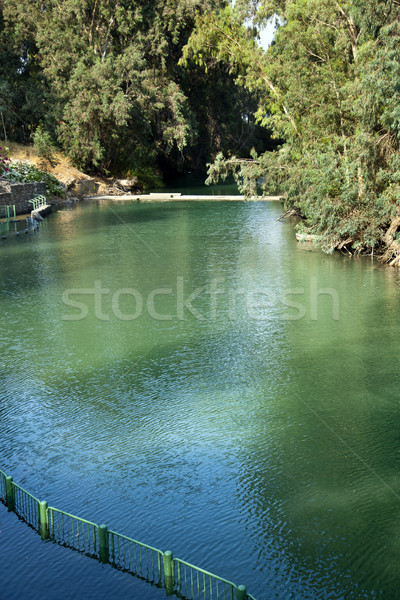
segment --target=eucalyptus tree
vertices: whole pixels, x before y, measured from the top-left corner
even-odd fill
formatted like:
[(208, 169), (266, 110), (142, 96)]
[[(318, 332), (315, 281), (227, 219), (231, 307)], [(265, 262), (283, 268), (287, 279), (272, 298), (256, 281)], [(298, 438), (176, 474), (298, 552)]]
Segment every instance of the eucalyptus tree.
[(190, 78), (178, 64), (182, 48), (187, 41), (194, 24), (196, 14), (224, 6), (225, 0), (70, 0), (4, 0), (2, 10), (7, 31), (12, 34), (26, 56), (22, 68), (26, 70), (28, 65), (39, 70), (47, 87), (45, 120), (53, 125), (55, 136), (78, 165), (86, 169), (97, 168), (109, 169), (148, 163), (155, 157), (181, 153), (193, 143), (197, 134), (198, 120), (196, 114), (200, 104), (193, 98), (187, 100), (191, 92)]
[[(260, 100), (256, 114), (259, 123), (270, 128), (276, 138), (284, 140), (277, 152), (253, 153), (252, 160), (219, 155), (210, 169), (210, 179), (233, 172), (245, 193), (252, 194), (260, 183), (264, 192), (279, 189), (285, 194), (287, 206), (302, 212), (309, 231), (318, 235), (325, 250), (345, 247), (352, 252), (386, 250), (385, 258), (396, 262), (400, 253), (396, 240), (399, 211), (399, 100), (400, 80), (399, 30), (400, 4), (389, 0), (377, 3), (370, 0), (337, 1), (325, 0), (237, 0), (234, 7), (226, 6), (212, 14), (206, 13), (198, 16), (195, 30), (184, 50), (184, 62), (194, 60), (209, 67), (218, 63), (229, 64), (238, 84), (257, 94)], [(257, 28), (274, 18), (278, 25), (273, 45), (265, 53), (256, 43)]]

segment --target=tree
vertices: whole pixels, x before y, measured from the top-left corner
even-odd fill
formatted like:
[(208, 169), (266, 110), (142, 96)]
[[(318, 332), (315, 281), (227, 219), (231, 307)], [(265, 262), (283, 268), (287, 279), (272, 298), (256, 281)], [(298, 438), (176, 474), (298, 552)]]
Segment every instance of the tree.
[(55, 148), (50, 134), (44, 129), (42, 125), (39, 125), (36, 130), (33, 136), (34, 144), (35, 149), (40, 159), (39, 165), (41, 170), (47, 172), (49, 167), (55, 167), (58, 163), (55, 154)]
[[(390, 1), (375, 3), (370, 0), (337, 1), (323, 0), (278, 0), (249, 2), (238, 0), (233, 8), (229, 6), (213, 14), (200, 15), (184, 53), (185, 59), (195, 58), (207, 65), (222, 62), (229, 65), (239, 85), (259, 94), (258, 122), (271, 129), (275, 137), (284, 140), (278, 151), (253, 156), (252, 161), (219, 157), (210, 170), (210, 178), (233, 171), (244, 193), (253, 194), (258, 180), (264, 192), (279, 189), (284, 192), (287, 206), (301, 212), (309, 231), (320, 237), (322, 247), (328, 251), (345, 247), (352, 252), (383, 250), (390, 245), (388, 258), (398, 263), (400, 254), (396, 246), (396, 226), (399, 208), (399, 128), (398, 97), (399, 81), (398, 29), (399, 5)], [(273, 45), (266, 53), (256, 46), (254, 29), (245, 25), (250, 16), (256, 26), (278, 17), (279, 25)]]
[(22, 40), (6, 25), (3, 16), (3, 12), (0, 7), (0, 54), (2, 59), (0, 63), (0, 134), (6, 141), (8, 137), (17, 141), (26, 142), (30, 137), (31, 133), (36, 127), (40, 120), (44, 118), (46, 100), (45, 96), (46, 92), (44, 82), (36, 63), (28, 58), (31, 53), (31, 47), (28, 39)]

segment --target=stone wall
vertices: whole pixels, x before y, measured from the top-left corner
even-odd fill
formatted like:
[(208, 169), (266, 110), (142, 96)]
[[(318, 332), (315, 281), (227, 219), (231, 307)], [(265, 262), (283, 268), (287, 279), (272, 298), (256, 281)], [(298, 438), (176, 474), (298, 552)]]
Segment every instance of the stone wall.
[(46, 184), (43, 182), (26, 183), (0, 182), (0, 216), (3, 211), (1, 206), (8, 205), (16, 205), (16, 214), (21, 214), (29, 212), (32, 210), (32, 206), (29, 202), (29, 200), (33, 199), (35, 195), (46, 195)]

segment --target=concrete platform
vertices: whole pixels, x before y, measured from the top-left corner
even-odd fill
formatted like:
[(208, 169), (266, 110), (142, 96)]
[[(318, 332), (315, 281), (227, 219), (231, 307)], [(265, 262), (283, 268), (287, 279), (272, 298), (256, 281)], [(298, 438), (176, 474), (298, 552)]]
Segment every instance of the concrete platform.
[[(179, 193), (152, 193), (148, 194), (140, 194), (136, 195), (132, 194), (118, 195), (97, 195), (86, 197), (86, 199), (93, 200), (107, 200), (124, 201), (128, 200), (140, 202), (148, 202), (195, 201), (245, 201), (245, 197), (240, 195), (186, 195)], [(252, 200), (259, 201), (280, 201), (284, 198), (280, 196), (265, 196), (252, 198)]]
[(43, 221), (45, 216), (51, 212), (52, 210), (52, 206), (50, 205), (44, 205), (39, 208), (40, 209), (32, 210), (31, 213), (31, 217), (34, 219), (38, 221)]

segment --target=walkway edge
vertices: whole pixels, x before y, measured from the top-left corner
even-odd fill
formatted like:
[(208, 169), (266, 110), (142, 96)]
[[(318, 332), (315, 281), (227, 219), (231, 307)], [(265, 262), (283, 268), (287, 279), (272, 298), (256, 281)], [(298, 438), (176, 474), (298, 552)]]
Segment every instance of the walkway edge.
[[(135, 195), (131, 194), (119, 195), (95, 195), (86, 197), (87, 200), (105, 200), (124, 201), (129, 200), (139, 202), (170, 202), (205, 201), (247, 201), (242, 195), (183, 195), (179, 193), (153, 193), (149, 194), (143, 194)], [(272, 201), (283, 201), (283, 196), (258, 196), (252, 198), (248, 201), (267, 202)]]

